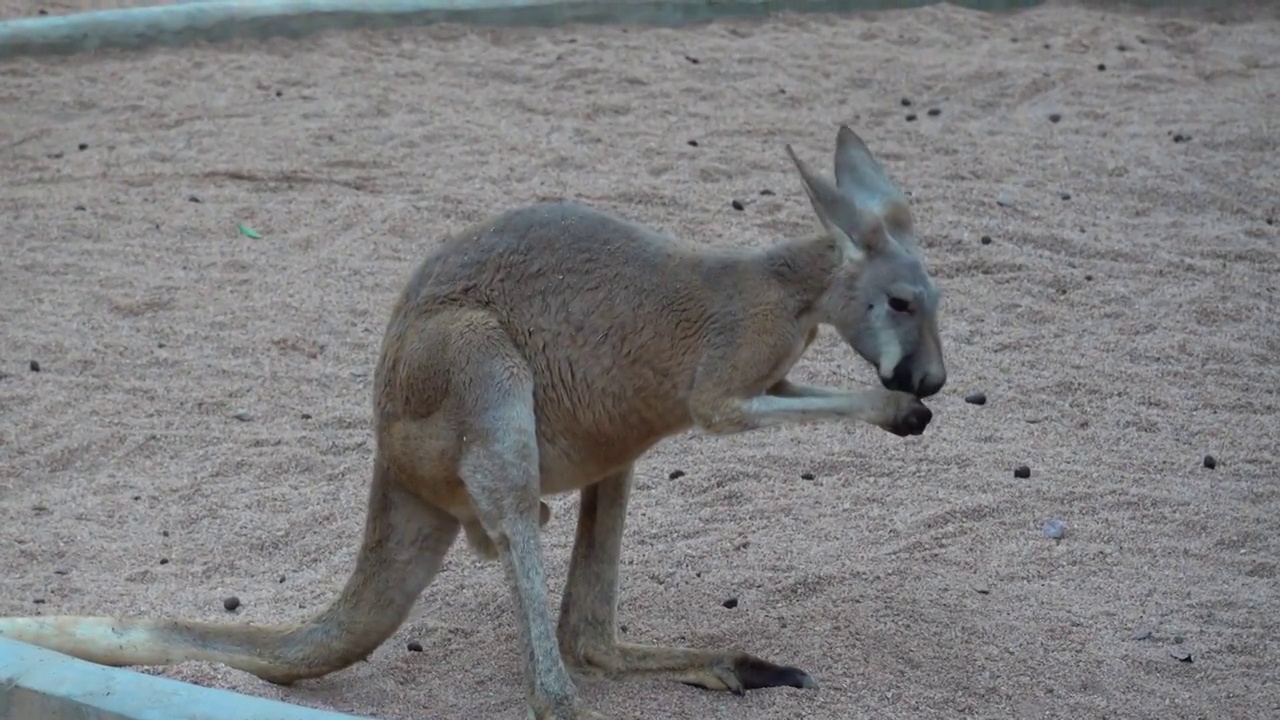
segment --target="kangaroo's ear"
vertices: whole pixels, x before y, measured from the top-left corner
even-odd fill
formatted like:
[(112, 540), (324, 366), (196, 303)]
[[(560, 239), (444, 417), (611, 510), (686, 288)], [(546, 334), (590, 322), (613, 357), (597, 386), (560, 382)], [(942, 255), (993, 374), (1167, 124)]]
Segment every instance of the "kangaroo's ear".
[(789, 143), (785, 149), (798, 170), (802, 183), (817, 217), (824, 229), (838, 240), (848, 259), (857, 259), (864, 255), (881, 251), (886, 238), (882, 224), (872, 218), (862, 217), (853, 203), (835, 187), (825, 180), (814, 174), (807, 164), (798, 157)]
[(887, 230), (896, 239), (910, 243), (914, 241), (913, 222), (905, 195), (872, 154), (864, 141), (849, 126), (842, 125), (838, 131), (834, 162), (836, 185), (841, 195), (850, 201), (862, 216), (876, 216), (883, 222)]

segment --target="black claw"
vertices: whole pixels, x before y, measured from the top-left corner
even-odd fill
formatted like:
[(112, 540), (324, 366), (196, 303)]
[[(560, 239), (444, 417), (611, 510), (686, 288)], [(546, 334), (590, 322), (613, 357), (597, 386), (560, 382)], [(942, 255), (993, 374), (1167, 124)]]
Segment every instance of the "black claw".
[(734, 663), (734, 671), (744, 690), (749, 690), (774, 687), (790, 687), (804, 689), (816, 688), (816, 684), (810, 675), (799, 668), (778, 665), (749, 655), (744, 655)]

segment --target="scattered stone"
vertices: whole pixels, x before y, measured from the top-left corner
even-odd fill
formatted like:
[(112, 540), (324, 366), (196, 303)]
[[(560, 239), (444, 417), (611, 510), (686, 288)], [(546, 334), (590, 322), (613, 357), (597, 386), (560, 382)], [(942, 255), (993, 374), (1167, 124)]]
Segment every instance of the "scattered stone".
[(1101, 72), (1106, 70), (1107, 68), (1105, 64), (1099, 63), (1097, 66), (1097, 70)]
[(169, 537), (171, 533), (167, 530), (162, 530), (160, 534), (164, 537)]
[(1208, 469), (1213, 469), (1217, 467), (1217, 462), (1213, 455), (1205, 455), (1203, 459), (1203, 466)]
[(191, 195), (186, 199), (190, 202), (195, 203), (202, 203), (201, 199), (195, 195)]
[(234, 612), (241, 606), (241, 602), (239, 598), (235, 596), (229, 596), (223, 600), (223, 606), (226, 611), (230, 612)]
[(906, 122), (912, 122), (917, 119), (917, 115), (914, 113), (908, 113), (905, 117)]
[(731, 202), (732, 209), (739, 211), (743, 211), (745, 208), (742, 202), (736, 199)]
[(1064, 193), (1060, 196), (1063, 201), (1067, 201), (1071, 200), (1072, 196), (1068, 193)]
[(1179, 635), (1175, 635), (1172, 639), (1173, 643), (1177, 645), (1181, 645), (1184, 641), (1184, 637)]
[(1122, 44), (1117, 45), (1116, 50), (1120, 52), (1127, 52), (1129, 49), (1128, 45)]
[(411, 641), (407, 643), (407, 650), (411, 652), (423, 652), (424, 648), (419, 642), (415, 641)]
[(278, 578), (278, 583), (282, 584), (286, 581), (286, 577), (284, 575), (280, 575)]
[(84, 212), (87, 210), (86, 206), (82, 205), (78, 205), (74, 206), (74, 211)]
[(1087, 281), (1092, 281), (1094, 276), (1090, 274), (1086, 274), (1083, 278)]
[(167, 344), (164, 342), (158, 342), (157, 344), (157, 348), (162, 349), (166, 348)]
[(983, 245), (988, 245), (992, 243), (992, 238), (988, 235), (982, 235), (979, 242)]
[(1053, 113), (1048, 116), (1049, 121), (1052, 123), (1058, 123), (1062, 118), (1061, 114), (1057, 113)]
[(33, 603), (36, 604), (44, 604), (47, 602), (45, 598), (33, 598)]
[(1189, 663), (1193, 662), (1193, 658), (1192, 653), (1184, 649), (1176, 648), (1171, 650), (1169, 655), (1180, 662)]
[(770, 189), (763, 189), (759, 191), (759, 195), (764, 196), (774, 196), (776, 193)]
[(1013, 472), (1015, 478), (1024, 479), (1030, 478), (1031, 474), (1030, 468), (1026, 465), (1018, 465)]
[(41, 367), (38, 361), (33, 359), (29, 361), (29, 368), (31, 372), (41, 372)]
[(1271, 217), (1268, 217), (1265, 219), (1265, 223), (1270, 226), (1273, 226), (1275, 223), (1275, 219)]
[(940, 108), (932, 108), (927, 111), (927, 115), (934, 117), (939, 116), (942, 112)]
[(986, 404), (987, 398), (985, 394), (981, 392), (975, 392), (969, 394), (964, 397), (964, 401), (967, 403), (981, 406)]
[(1046, 522), (1042, 527), (1042, 532), (1048, 539), (1059, 540), (1065, 536), (1066, 530), (1065, 523), (1059, 519), (1055, 518)]
[(251, 416), (249, 412), (245, 409), (240, 409), (233, 414), (233, 418), (237, 420), (242, 422), (246, 422), (250, 420)]
[(1192, 137), (1185, 135), (1179, 134), (1175, 134), (1172, 139), (1174, 143), (1182, 143), (1190, 141)]
[(908, 98), (904, 97), (899, 101), (903, 107), (910, 107), (912, 104), (912, 100)]
[(66, 576), (70, 574), (70, 569), (66, 568), (58, 568), (53, 571), (56, 575)]
[(309, 413), (305, 413), (305, 412), (300, 414), (300, 418), (303, 420), (308, 420), (313, 419), (313, 416)]
[(1149, 639), (1154, 635), (1154, 630), (1149, 626), (1143, 626), (1132, 633), (1130, 639), (1134, 641), (1140, 641)]
[(815, 479), (814, 473), (806, 471), (807, 472), (802, 472), (800, 476), (802, 480), (810, 481)]
[(985, 583), (980, 582), (971, 583), (971, 587), (976, 593), (984, 595), (991, 594), (990, 586)]
[(697, 147), (699, 146), (699, 142), (697, 140), (691, 139), (687, 141), (687, 144), (692, 147)]
[(692, 64), (698, 64), (701, 62), (698, 58), (687, 55), (684, 55), (685, 59)]
[(84, 151), (88, 149), (90, 146), (86, 143), (81, 143), (77, 146), (79, 151)]
[(734, 597), (730, 597), (722, 602), (722, 606), (727, 609), (733, 609), (737, 607), (739, 603), (738, 598)]
[(278, 98), (283, 96), (283, 92), (280, 90), (276, 90), (274, 95)]
[(166, 565), (170, 562), (168, 558), (160, 558), (159, 560), (159, 564), (162, 565)]
[(1015, 203), (1015, 196), (1009, 190), (1002, 190), (997, 196), (996, 203), (1003, 207), (1012, 207)]
[(678, 479), (686, 475), (685, 471), (679, 469), (675, 469), (670, 472), (668, 477), (672, 480)]

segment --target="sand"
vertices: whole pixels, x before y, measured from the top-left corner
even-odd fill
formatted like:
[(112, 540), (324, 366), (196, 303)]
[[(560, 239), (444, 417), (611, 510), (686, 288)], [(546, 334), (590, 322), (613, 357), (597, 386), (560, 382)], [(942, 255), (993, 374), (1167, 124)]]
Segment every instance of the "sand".
[[(371, 458), (371, 373), (387, 311), (412, 267), (445, 233), (513, 204), (572, 196), (703, 244), (759, 246), (811, 232), (814, 220), (782, 145), (788, 142), (826, 173), (837, 124), (852, 123), (909, 191), (932, 271), (945, 294), (942, 327), (951, 376), (926, 435), (904, 440), (870, 427), (833, 424), (714, 439), (693, 434), (669, 440), (641, 463), (625, 541), (620, 617), (628, 640), (742, 649), (811, 671), (822, 688), (717, 695), (661, 680), (582, 680), (583, 697), (611, 718), (1260, 718), (1280, 711), (1280, 498), (1277, 295), (1280, 200), (1280, 11), (1267, 4), (1226, 17), (1053, 5), (998, 17), (949, 6), (852, 16), (789, 16), (687, 28), (473, 29), (457, 25), (0, 64), (0, 212), (5, 220), (0, 292), (0, 614), (123, 614), (259, 622), (296, 621), (323, 607), (347, 577), (360, 531)], [(457, 546), (409, 622), (363, 664), (286, 689), (201, 662), (145, 671), (270, 698), (389, 719), (522, 718), (523, 687), (511, 606), (500, 568)], [(793, 377), (842, 387), (873, 384), (874, 373), (827, 331)], [(558, 496), (545, 535), (553, 596), (562, 586), (577, 499)], [(1061, 541), (1043, 537), (1040, 525), (1056, 517), (1068, 527)], [(20, 0), (8, 12), (30, 14), (39, 4)], [(222, 608), (229, 594), (244, 602), (234, 616)]]

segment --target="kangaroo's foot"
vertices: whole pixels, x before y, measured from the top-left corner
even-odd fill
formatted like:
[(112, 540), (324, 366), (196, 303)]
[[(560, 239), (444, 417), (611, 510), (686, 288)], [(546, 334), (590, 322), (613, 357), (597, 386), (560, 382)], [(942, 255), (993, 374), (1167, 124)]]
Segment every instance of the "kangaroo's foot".
[(630, 674), (663, 675), (693, 686), (709, 690), (727, 691), (740, 695), (749, 690), (775, 687), (816, 688), (817, 684), (808, 673), (796, 667), (779, 665), (744, 652), (704, 650), (616, 642), (578, 648), (574, 654), (566, 656), (566, 661), (575, 669), (621, 675)]

